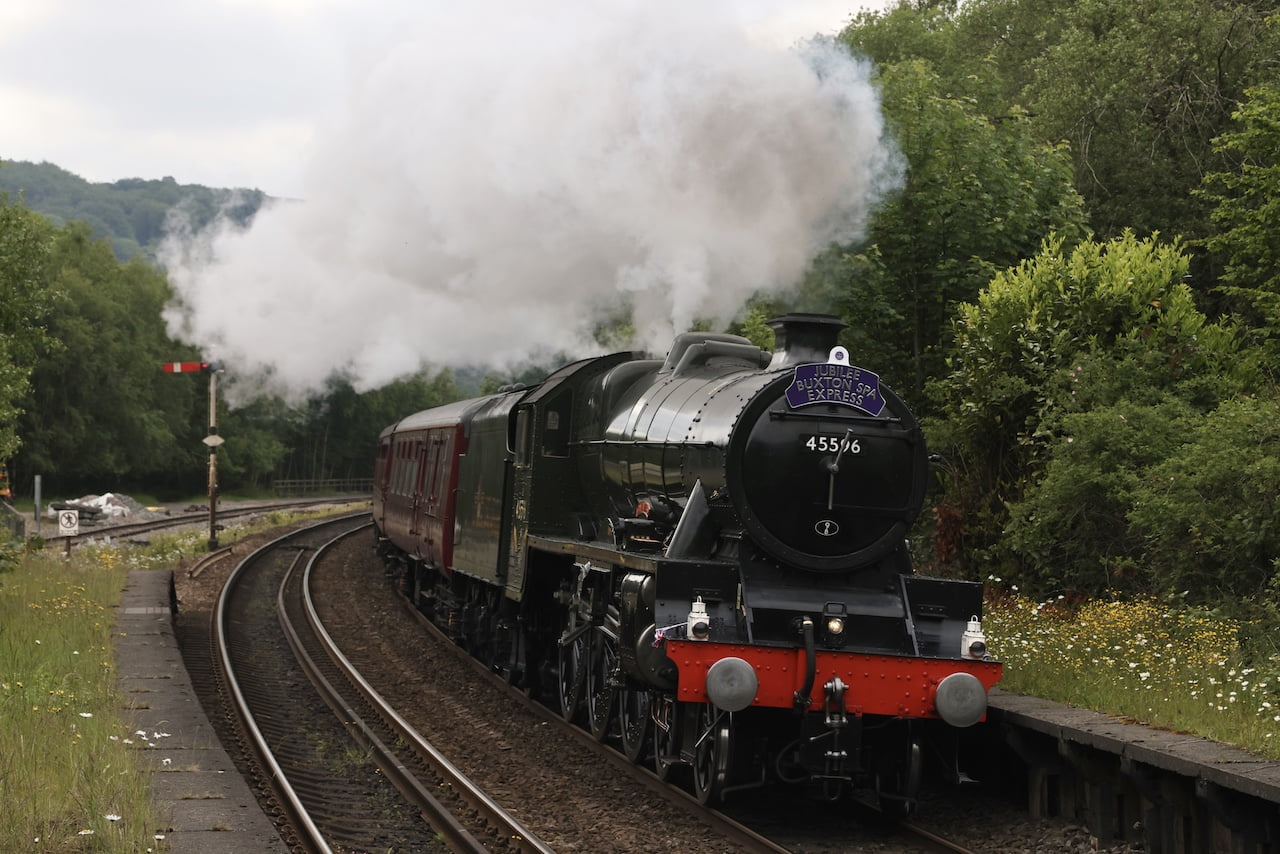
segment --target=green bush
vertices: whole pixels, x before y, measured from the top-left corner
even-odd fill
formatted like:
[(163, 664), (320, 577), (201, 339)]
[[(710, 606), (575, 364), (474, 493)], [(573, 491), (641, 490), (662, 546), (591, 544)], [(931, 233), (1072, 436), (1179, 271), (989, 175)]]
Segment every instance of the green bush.
[(1280, 540), (1280, 402), (1276, 398), (1243, 396), (1226, 401), (1212, 413), (1187, 426), (1184, 444), (1148, 470), (1134, 496), (1130, 516), (1135, 532), (1145, 540), (1158, 592), (1190, 591), (1191, 600), (1213, 604), (1238, 600), (1243, 602), (1263, 595), (1275, 575)]
[(1030, 595), (1041, 598), (1054, 594), (1094, 596), (1104, 591), (1151, 592), (1152, 581), (1144, 554), (1147, 544), (1140, 533), (1131, 529), (1127, 519), (1136, 492), (1142, 488), (1144, 471), (1174, 452), (1185, 439), (1185, 420), (1195, 412), (1183, 401), (1169, 395), (1157, 404), (1145, 405), (1128, 402), (1066, 415), (1041, 478), (1029, 487), (1023, 500), (1010, 504), (1008, 527), (998, 549), (1023, 568), (1017, 578)]
[(1280, 402), (1272, 397), (1239, 396), (1207, 412), (1172, 394), (1155, 403), (1140, 404), (1129, 401), (1066, 416), (1042, 477), (1030, 487), (1022, 500), (1011, 503), (1006, 537), (994, 550), (1021, 569), (1012, 574), (1031, 595), (1097, 596), (1106, 593), (1177, 596), (1243, 620), (1246, 633), (1262, 637), (1280, 629), (1280, 583), (1277, 579), (1280, 532)]
[(964, 531), (962, 563), (1018, 581), (1037, 596), (1065, 590), (1090, 594), (1113, 588), (1145, 591), (1150, 585), (1148, 531), (1130, 528), (1128, 513), (1150, 467), (1178, 454), (1221, 400), (1258, 385), (1256, 363), (1242, 356), (1234, 327), (1210, 323), (1197, 308), (1185, 278), (1189, 262), (1178, 246), (1127, 235), (1105, 243), (1086, 241), (1066, 252), (1062, 240), (1048, 240), (1038, 256), (996, 276), (975, 303), (961, 306), (955, 328), (956, 346), (950, 374), (929, 387), (945, 417), (927, 422), (931, 445), (948, 460), (947, 502), (959, 508)]

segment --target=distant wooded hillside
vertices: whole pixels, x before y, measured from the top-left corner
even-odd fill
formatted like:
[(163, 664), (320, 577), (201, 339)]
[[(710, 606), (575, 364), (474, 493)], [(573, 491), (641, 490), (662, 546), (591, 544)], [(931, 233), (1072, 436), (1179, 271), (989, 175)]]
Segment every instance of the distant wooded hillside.
[(11, 201), (20, 201), (60, 226), (75, 220), (90, 224), (96, 238), (108, 239), (118, 260), (125, 261), (140, 255), (152, 260), (165, 231), (167, 217), (178, 205), (194, 227), (202, 227), (221, 214), (240, 224), (246, 224), (269, 197), (257, 189), (220, 189), (191, 184), (179, 184), (171, 177), (154, 180), (130, 178), (108, 183), (92, 183), (54, 164), (0, 160), (0, 195), (7, 194)]

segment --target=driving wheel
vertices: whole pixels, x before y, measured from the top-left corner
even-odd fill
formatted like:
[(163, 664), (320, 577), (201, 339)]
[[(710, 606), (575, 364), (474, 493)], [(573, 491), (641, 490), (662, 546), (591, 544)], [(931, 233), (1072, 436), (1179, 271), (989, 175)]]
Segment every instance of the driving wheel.
[(693, 770), (695, 795), (701, 804), (716, 804), (722, 800), (729, 775), (732, 750), (731, 713), (719, 710), (709, 703), (699, 704)]

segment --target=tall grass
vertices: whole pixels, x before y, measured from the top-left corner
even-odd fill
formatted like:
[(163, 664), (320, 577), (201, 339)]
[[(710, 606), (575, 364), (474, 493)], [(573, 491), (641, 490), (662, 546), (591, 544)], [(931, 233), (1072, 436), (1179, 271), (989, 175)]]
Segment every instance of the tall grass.
[(992, 654), (1005, 663), (1004, 689), (1126, 717), (1156, 727), (1213, 738), (1275, 760), (1280, 755), (1280, 654), (1261, 655), (1250, 661), (1240, 643), (1241, 624), (1203, 609), (1145, 599), (1130, 601), (1091, 601), (1067, 607), (1061, 600), (1035, 603), (1011, 590), (989, 594), (983, 622)]
[(124, 702), (116, 690), (112, 637), (114, 614), (130, 566), (115, 550), (84, 550), (67, 557), (54, 551), (25, 555), (12, 570), (0, 576), (0, 850), (137, 852), (160, 850), (164, 840), (149, 795), (149, 775), (131, 741), (133, 737), (119, 717)]

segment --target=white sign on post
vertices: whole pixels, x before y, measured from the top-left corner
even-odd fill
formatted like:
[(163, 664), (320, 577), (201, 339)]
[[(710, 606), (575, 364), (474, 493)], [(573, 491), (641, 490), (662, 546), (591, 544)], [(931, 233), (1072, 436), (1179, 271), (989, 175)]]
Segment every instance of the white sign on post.
[(78, 535), (78, 520), (79, 514), (78, 510), (58, 510), (59, 536), (69, 537)]

